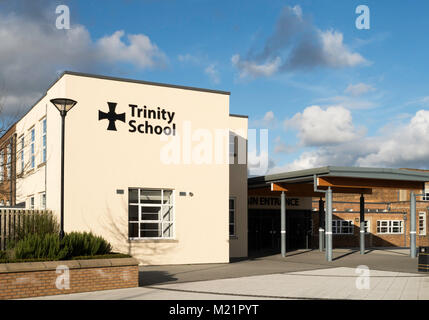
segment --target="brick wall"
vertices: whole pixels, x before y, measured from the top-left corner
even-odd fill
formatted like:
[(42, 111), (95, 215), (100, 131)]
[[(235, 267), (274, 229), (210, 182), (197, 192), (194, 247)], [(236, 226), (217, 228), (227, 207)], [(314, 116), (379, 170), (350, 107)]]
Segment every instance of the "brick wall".
[[(410, 191), (384, 188), (373, 188), (373, 195), (365, 195), (365, 209), (370, 209), (371, 212), (365, 212), (365, 220), (370, 221), (370, 233), (366, 235), (366, 247), (388, 247), (392, 246), (401, 247), (408, 247), (410, 244)], [(359, 247), (360, 215), (360, 195), (352, 194), (334, 194), (333, 199), (333, 207), (336, 211), (333, 212), (333, 219), (346, 220), (352, 220), (354, 225), (354, 230), (353, 235), (333, 235), (333, 247)], [(417, 246), (429, 246), (429, 201), (421, 201), (421, 197), (417, 197), (416, 210)], [(404, 220), (405, 217), (404, 225), (405, 229), (403, 234), (377, 234), (377, 220)], [(318, 236), (319, 216), (317, 211), (313, 211), (313, 246), (318, 248)], [(419, 234), (419, 212), (426, 212), (426, 235)], [(318, 198), (313, 198), (313, 209), (318, 210)], [(422, 190), (414, 190), (415, 194), (420, 194)]]
[[(138, 286), (138, 262), (134, 259), (107, 259), (99, 260), (95, 259), (93, 260), (81, 260), (69, 261), (26, 263), (0, 264), (0, 299), (11, 299), (83, 292), (114, 289), (136, 287)], [(63, 267), (57, 271), (57, 266), (67, 266), (69, 274), (69, 289), (63, 287), (67, 282), (63, 281), (65, 274)], [(56, 286), (58, 282), (60, 289)]]

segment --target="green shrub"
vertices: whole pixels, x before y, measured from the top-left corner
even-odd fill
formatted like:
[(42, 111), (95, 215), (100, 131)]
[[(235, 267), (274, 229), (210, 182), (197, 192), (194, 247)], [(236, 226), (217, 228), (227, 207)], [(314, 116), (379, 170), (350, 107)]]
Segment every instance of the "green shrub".
[(0, 260), (7, 259), (7, 255), (6, 251), (4, 251), (0, 250)]
[(69, 250), (68, 254), (68, 258), (79, 256), (87, 256), (102, 255), (111, 253), (112, 249), (111, 245), (103, 238), (100, 236), (95, 236), (94, 234), (85, 232), (72, 232), (66, 234), (63, 239), (64, 246), (67, 246)]
[(36, 259), (57, 260), (61, 260), (67, 257), (69, 250), (67, 246), (60, 242), (58, 234), (33, 234), (26, 237), (26, 238), (17, 242), (14, 249), (15, 259)]
[(112, 247), (104, 238), (85, 232), (70, 232), (72, 233), (67, 233), (61, 241), (59, 239), (59, 235), (50, 233), (42, 234), (32, 234), (28, 235), (23, 239), (17, 242), (13, 249), (14, 255), (14, 259), (22, 260), (25, 259), (36, 259), (57, 260), (72, 259), (73, 257), (84, 256), (106, 255), (112, 253)]
[(58, 221), (55, 215), (51, 212), (41, 212), (39, 213), (34, 213), (30, 215), (23, 215), (21, 220), (19, 224), (14, 225), (13, 223), (11, 226), (11, 232), (14, 236), (14, 239), (9, 240), (7, 245), (8, 249), (13, 249), (17, 242), (26, 238), (27, 236), (37, 234), (37, 235), (54, 234), (58, 234), (60, 229)]

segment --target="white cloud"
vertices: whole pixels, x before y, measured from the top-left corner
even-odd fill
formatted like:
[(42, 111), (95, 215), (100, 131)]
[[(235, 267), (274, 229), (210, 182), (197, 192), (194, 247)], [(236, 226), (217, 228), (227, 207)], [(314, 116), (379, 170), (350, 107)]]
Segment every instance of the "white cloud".
[(272, 127), (276, 126), (276, 119), (273, 111), (270, 110), (266, 112), (262, 118), (254, 120), (251, 123), (252, 126), (258, 127), (269, 128), (274, 128)]
[(250, 61), (241, 60), (240, 55), (236, 54), (231, 59), (232, 64), (240, 70), (240, 78), (249, 77), (247, 76), (254, 77), (258, 77), (263, 76), (267, 77), (272, 75), (278, 71), (281, 64), (281, 60), (279, 56), (275, 58), (262, 64), (258, 64), (254, 62)]
[(47, 23), (44, 16), (39, 14), (21, 16), (14, 13), (6, 14), (0, 14), (0, 87), (6, 108), (6, 113), (13, 113), (21, 107), (24, 111), (41, 96), (62, 70), (69, 70), (91, 72), (96, 72), (110, 70), (119, 62), (127, 62), (138, 68), (143, 69), (154, 67), (162, 67), (166, 62), (166, 56), (145, 34), (127, 35), (128, 44), (120, 39), (126, 35), (123, 31), (116, 32), (97, 41), (93, 41), (88, 30), (83, 25), (72, 25), (70, 30), (59, 30), (55, 28), (55, 20), (51, 23)]
[(429, 167), (429, 110), (419, 110), (406, 126), (396, 127), (395, 130), (389, 130), (385, 136), (377, 140), (378, 147), (376, 151), (370, 153), (357, 159), (357, 164), (363, 166), (379, 166), (379, 165), (391, 167)]
[(352, 96), (360, 96), (369, 92), (374, 91), (375, 91), (375, 88), (370, 85), (363, 83), (359, 83), (354, 85), (352, 84), (351, 84), (345, 89), (345, 93), (349, 94)]
[(267, 77), (279, 72), (286, 72), (299, 69), (307, 69), (317, 67), (339, 68), (352, 67), (366, 63), (365, 58), (357, 52), (353, 52), (343, 43), (343, 34), (338, 31), (330, 30), (322, 31), (312, 24), (311, 20), (304, 17), (301, 7), (297, 5), (294, 7), (285, 6), (282, 10), (279, 18), (276, 23), (275, 29), (265, 42), (263, 47), (258, 50), (251, 49), (243, 59), (239, 54), (233, 55), (231, 60), (234, 66), (238, 69), (240, 77)]
[(359, 135), (359, 134), (353, 124), (352, 117), (350, 111), (340, 106), (327, 107), (325, 110), (316, 105), (305, 108), (303, 112), (295, 114), (292, 118), (285, 121), (286, 128), (292, 128), (297, 130), (300, 143), (304, 146), (317, 146), (338, 144), (356, 139)]
[(358, 137), (352, 140), (332, 145), (322, 145), (312, 150), (302, 152), (298, 158), (291, 162), (283, 165), (274, 166), (269, 173), (297, 170), (330, 165), (349, 166), (378, 167), (399, 168), (403, 167), (429, 169), (429, 110), (419, 110), (407, 123), (400, 125), (393, 125), (389, 124), (375, 136)]
[(125, 44), (122, 40), (125, 34), (124, 30), (120, 30), (109, 36), (105, 36), (97, 41), (98, 56), (105, 57), (106, 61), (115, 62), (126, 62), (137, 66), (143, 69), (146, 68), (151, 68), (157, 66), (165, 66), (167, 59), (165, 55), (156, 45), (152, 43), (148, 36), (141, 34), (131, 34), (127, 35), (129, 45)]
[(220, 77), (219, 73), (214, 64), (210, 64), (210, 65), (206, 67), (204, 71), (209, 77), (213, 83), (218, 84), (220, 83)]
[(360, 54), (356, 53), (352, 53), (343, 43), (343, 34), (339, 32), (331, 30), (325, 31), (319, 31), (320, 38), (322, 42), (322, 55), (325, 61), (326, 65), (332, 67), (336, 68), (347, 67), (352, 67), (365, 62), (366, 61)]

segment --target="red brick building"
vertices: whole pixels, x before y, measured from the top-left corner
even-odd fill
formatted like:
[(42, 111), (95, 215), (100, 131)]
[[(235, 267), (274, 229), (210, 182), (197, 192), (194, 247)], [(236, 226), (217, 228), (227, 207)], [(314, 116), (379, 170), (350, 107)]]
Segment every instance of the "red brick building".
[(16, 190), (16, 142), (15, 125), (12, 125), (2, 136), (0, 139), (0, 206), (15, 206)]
[[(367, 221), (366, 231), (366, 247), (388, 247), (392, 246), (403, 247), (408, 247), (410, 244), (410, 190), (403, 190), (383, 188), (374, 188), (372, 194), (365, 196), (365, 221)], [(352, 194), (333, 194), (333, 247), (359, 247), (360, 217), (360, 195)], [(428, 222), (429, 206), (429, 186), (427, 183), (425, 190), (414, 190), (416, 195), (417, 235), (417, 246), (429, 246)], [(313, 198), (313, 228), (312, 233), (314, 246), (318, 246), (319, 212), (319, 198)]]

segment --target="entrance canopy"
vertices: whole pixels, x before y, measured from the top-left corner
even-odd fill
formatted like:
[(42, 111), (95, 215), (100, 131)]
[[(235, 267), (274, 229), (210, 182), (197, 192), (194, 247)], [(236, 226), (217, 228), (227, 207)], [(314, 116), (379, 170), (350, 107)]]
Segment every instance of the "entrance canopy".
[(314, 189), (327, 190), (329, 186), (333, 193), (372, 194), (372, 188), (388, 188), (414, 190), (424, 190), (424, 184), (429, 181), (429, 172), (416, 171), (404, 169), (369, 168), (357, 167), (342, 167), (328, 166), (318, 168), (261, 176), (248, 179), (249, 194), (269, 194), (278, 193), (284, 191), (289, 196), (296, 196), (319, 197), (324, 194), (316, 191)]
[(270, 195), (279, 194), (281, 198), (281, 245), (282, 257), (286, 252), (286, 197), (324, 197), (326, 202), (326, 211), (324, 207), (324, 201), (319, 201), (319, 247), (321, 251), (326, 247), (326, 259), (332, 262), (332, 193), (339, 193), (360, 194), (360, 252), (364, 255), (365, 247), (365, 215), (364, 211), (365, 205), (364, 195), (372, 194), (372, 188), (389, 188), (405, 190), (410, 190), (410, 212), (411, 216), (410, 235), (411, 239), (410, 252), (411, 257), (416, 258), (416, 214), (415, 206), (416, 196), (415, 192), (424, 193), (425, 182), (429, 182), (429, 172), (425, 172), (416, 170), (354, 167), (342, 167), (328, 166), (312, 169), (295, 171), (250, 178), (248, 180), (248, 195)]

